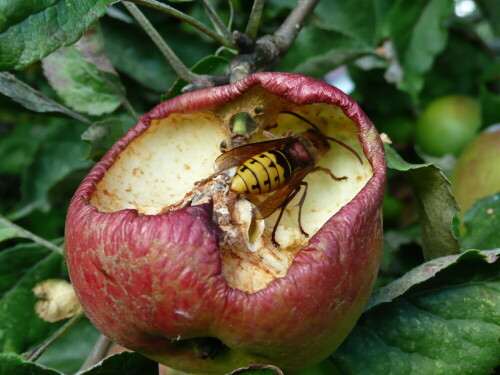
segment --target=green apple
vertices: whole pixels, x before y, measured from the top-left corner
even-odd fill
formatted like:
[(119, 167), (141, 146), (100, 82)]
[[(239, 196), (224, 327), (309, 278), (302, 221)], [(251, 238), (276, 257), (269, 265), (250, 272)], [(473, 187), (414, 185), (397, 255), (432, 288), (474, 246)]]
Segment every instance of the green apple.
[(472, 98), (456, 95), (453, 95), (440, 98), (430, 103), (425, 109), (421, 115), (417, 123), (415, 136), (417, 145), (421, 151), (429, 155), (440, 157), (446, 154), (451, 154), (458, 155), (463, 148), (473, 139), (481, 124), (480, 111), (477, 102)]

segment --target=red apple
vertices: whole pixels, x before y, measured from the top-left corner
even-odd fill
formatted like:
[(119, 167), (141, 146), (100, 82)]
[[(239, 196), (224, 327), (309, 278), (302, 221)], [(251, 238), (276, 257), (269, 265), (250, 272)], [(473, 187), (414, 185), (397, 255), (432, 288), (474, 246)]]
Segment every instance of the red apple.
[[(339, 90), (323, 82), (299, 75), (280, 73), (257, 73), (231, 85), (189, 93), (162, 103), (141, 118), (138, 124), (114, 145), (83, 181), (71, 201), (66, 224), (66, 256), (72, 282), (83, 308), (95, 326), (112, 340), (169, 366), (190, 373), (222, 374), (253, 363), (275, 364), (289, 374), (300, 372), (323, 359), (341, 343), (355, 324), (371, 291), (378, 271), (382, 246), (381, 210), (385, 178), (385, 161), (382, 143), (373, 125), (355, 102)], [(309, 188), (302, 212), (302, 224), (309, 238), (300, 233), (297, 219), (299, 194), (287, 208), (276, 233), (277, 247), (271, 242), (271, 235), (278, 213), (252, 223), (252, 208), (261, 199), (235, 194), (222, 176), (207, 179), (213, 172), (213, 163), (220, 153), (221, 141), (229, 142), (231, 117), (245, 111), (258, 126), (250, 142), (265, 140), (264, 129), (282, 138), (289, 129), (296, 133), (311, 128), (307, 123), (282, 111), (293, 111), (313, 122), (326, 134), (347, 144), (361, 155), (363, 165), (350, 151), (334, 142), (319, 164), (348, 179), (335, 181), (322, 172), (309, 173), (305, 179)]]

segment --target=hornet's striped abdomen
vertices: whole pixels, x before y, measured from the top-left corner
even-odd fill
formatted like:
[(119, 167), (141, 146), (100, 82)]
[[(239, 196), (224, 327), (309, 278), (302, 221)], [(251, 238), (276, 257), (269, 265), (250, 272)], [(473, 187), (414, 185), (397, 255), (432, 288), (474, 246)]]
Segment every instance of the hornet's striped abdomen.
[(237, 169), (236, 174), (232, 180), (231, 189), (236, 192), (251, 195), (263, 194), (277, 190), (282, 186), (287, 183), (292, 173), (292, 165), (284, 152), (277, 150), (271, 150), (256, 155), (243, 162)]

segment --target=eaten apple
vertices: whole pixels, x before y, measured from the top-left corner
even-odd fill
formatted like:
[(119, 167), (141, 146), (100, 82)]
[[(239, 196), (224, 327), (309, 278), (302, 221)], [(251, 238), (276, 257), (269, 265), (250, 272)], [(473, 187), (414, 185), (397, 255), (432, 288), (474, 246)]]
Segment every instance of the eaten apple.
[[(381, 211), (385, 179), (385, 157), (379, 135), (358, 104), (339, 90), (321, 81), (298, 75), (282, 73), (258, 73), (230, 85), (185, 94), (162, 103), (142, 117), (136, 126), (114, 145), (84, 179), (71, 201), (66, 224), (66, 256), (72, 282), (84, 310), (95, 326), (112, 340), (168, 366), (189, 373), (223, 374), (252, 363), (273, 364), (288, 374), (298, 373), (321, 361), (341, 343), (357, 321), (370, 294), (379, 268), (382, 245)], [(335, 142), (318, 164), (345, 180), (336, 181), (320, 171), (307, 174), (308, 191), (301, 212), (302, 225), (309, 238), (299, 228), (298, 220), (300, 193), (287, 206), (276, 230), (276, 247), (271, 238), (280, 210), (262, 220), (255, 220), (253, 210), (265, 197), (236, 194), (231, 190), (227, 174), (212, 175), (214, 162), (220, 154), (220, 143), (230, 145), (233, 138), (231, 126), (234, 116), (245, 112), (256, 126), (244, 140), (252, 143), (268, 140), (269, 133), (281, 137), (306, 131), (311, 126), (286, 112), (299, 114), (317, 126), (326, 136), (333, 137), (353, 149), (360, 156), (362, 163), (346, 148)]]

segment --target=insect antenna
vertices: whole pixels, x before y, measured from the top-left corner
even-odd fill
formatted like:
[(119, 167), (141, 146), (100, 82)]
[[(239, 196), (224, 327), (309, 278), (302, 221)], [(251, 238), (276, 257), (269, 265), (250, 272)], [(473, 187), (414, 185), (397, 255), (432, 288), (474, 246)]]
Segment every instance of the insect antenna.
[(357, 152), (349, 146), (343, 142), (335, 138), (331, 137), (325, 137), (329, 140), (333, 141), (337, 143), (348, 150), (353, 153), (362, 165), (363, 165), (363, 162), (361, 158)]
[(318, 126), (317, 126), (309, 120), (301, 115), (291, 111), (282, 111), (279, 113), (283, 113), (291, 115), (305, 122), (316, 130), (321, 134), (327, 139), (335, 142), (349, 151), (354, 154), (361, 164), (363, 165), (363, 162), (361, 158), (357, 152), (352, 148), (343, 142), (335, 138), (331, 137), (325, 136)]

